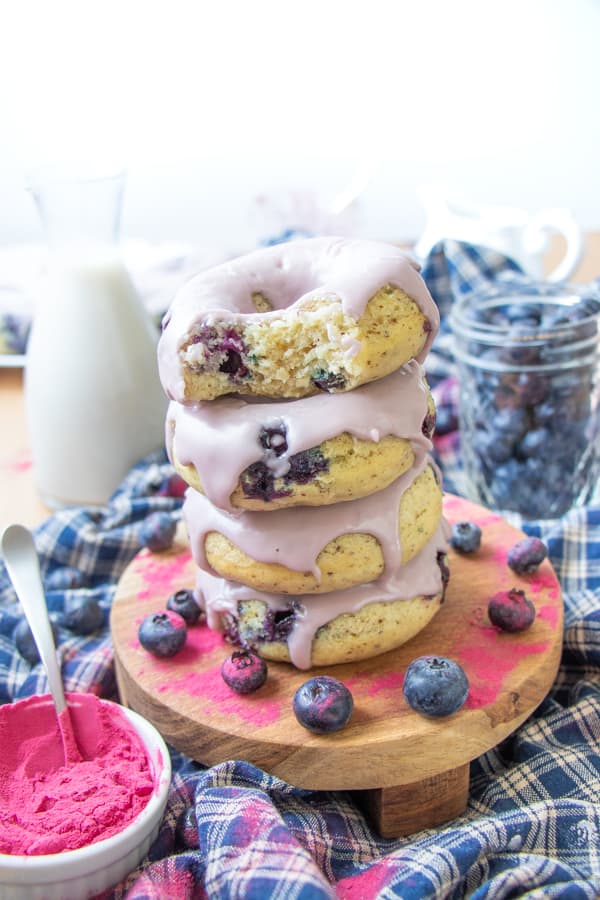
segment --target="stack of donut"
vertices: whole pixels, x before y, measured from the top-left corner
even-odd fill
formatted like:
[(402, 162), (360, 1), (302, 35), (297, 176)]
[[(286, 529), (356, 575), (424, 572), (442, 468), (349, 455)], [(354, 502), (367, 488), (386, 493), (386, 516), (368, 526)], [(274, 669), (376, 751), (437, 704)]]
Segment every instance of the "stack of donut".
[(442, 515), (442, 492), (438, 473), (429, 455), (436, 413), (422, 366), (439, 324), (439, 313), (413, 261), (395, 246), (373, 241), (315, 238), (265, 248), (199, 274), (179, 291), (166, 315), (158, 351), (161, 382), (170, 399), (166, 428), (167, 452), (175, 468), (189, 485), (182, 511), (198, 573), (195, 592), (210, 627), (222, 631), (233, 642), (253, 649), (268, 660), (289, 661), (301, 669), (365, 659), (399, 646), (423, 628), (439, 609), (447, 579), (447, 527)]

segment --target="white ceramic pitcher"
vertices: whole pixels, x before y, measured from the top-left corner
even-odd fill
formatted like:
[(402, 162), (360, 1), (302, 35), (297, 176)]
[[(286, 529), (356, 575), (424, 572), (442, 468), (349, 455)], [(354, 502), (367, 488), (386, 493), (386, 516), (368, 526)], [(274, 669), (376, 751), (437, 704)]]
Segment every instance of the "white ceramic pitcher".
[[(446, 187), (428, 185), (420, 188), (419, 194), (427, 216), (425, 227), (414, 249), (415, 255), (421, 259), (426, 257), (435, 244), (445, 239), (453, 239), (494, 249), (513, 259), (528, 274), (537, 279), (543, 278), (553, 282), (562, 281), (570, 277), (580, 262), (583, 250), (583, 237), (581, 229), (568, 209), (560, 208), (548, 208), (532, 214), (518, 208), (499, 206), (470, 207), (459, 200), (455, 200)], [(554, 270), (547, 275), (544, 271), (544, 256), (549, 246), (550, 236), (552, 232), (562, 234), (566, 245), (565, 254)]]

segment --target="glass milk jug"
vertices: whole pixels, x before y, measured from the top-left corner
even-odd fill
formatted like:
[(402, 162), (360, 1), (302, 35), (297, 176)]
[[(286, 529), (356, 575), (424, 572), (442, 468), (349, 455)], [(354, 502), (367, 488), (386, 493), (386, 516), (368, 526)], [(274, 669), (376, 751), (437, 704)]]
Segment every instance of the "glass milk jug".
[(45, 228), (49, 251), (47, 276), (40, 285), (25, 362), (25, 402), (36, 486), (43, 501), (52, 509), (70, 505), (104, 505), (132, 465), (148, 453), (163, 446), (166, 399), (158, 379), (156, 356), (158, 332), (141, 302), (120, 256), (117, 242), (125, 173), (95, 178), (81, 178), (45, 173), (31, 180), (30, 187)]

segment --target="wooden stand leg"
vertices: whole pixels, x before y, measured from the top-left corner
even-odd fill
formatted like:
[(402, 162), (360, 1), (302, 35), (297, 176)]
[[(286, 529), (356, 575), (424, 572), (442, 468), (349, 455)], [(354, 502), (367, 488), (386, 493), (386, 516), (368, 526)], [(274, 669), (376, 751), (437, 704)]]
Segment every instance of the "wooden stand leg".
[(430, 828), (446, 822), (463, 812), (467, 804), (469, 789), (469, 762), (458, 768), (429, 777), (417, 782), (386, 788), (379, 788), (355, 792), (356, 797), (372, 820), (375, 828), (382, 837), (389, 838), (406, 836), (423, 829)]

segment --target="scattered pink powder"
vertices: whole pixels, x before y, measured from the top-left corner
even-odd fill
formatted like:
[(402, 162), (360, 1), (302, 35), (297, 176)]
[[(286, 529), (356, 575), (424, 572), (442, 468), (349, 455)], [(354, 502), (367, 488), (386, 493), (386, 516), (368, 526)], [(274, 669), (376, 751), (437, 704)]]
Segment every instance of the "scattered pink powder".
[(538, 619), (546, 621), (551, 628), (555, 629), (559, 623), (560, 610), (557, 606), (550, 604), (546, 604), (537, 609), (536, 615)]
[(528, 643), (516, 641), (513, 635), (505, 634), (490, 626), (480, 626), (475, 637), (471, 632), (469, 641), (465, 641), (456, 647), (456, 658), (460, 660), (468, 676), (470, 687), (466, 707), (472, 709), (481, 707), (496, 701), (501, 691), (504, 680), (520, 662), (531, 654), (544, 652), (548, 647), (549, 641), (532, 642)]
[(179, 678), (170, 677), (168, 681), (156, 688), (161, 692), (183, 691), (203, 702), (204, 709), (226, 716), (234, 715), (256, 727), (263, 727), (278, 721), (281, 715), (281, 702), (267, 699), (259, 693), (241, 696), (236, 694), (226, 685), (221, 676), (219, 665), (201, 672), (189, 672)]
[(28, 453), (17, 459), (9, 463), (10, 469), (15, 473), (22, 473), (29, 472), (33, 465), (33, 461), (29, 451)]
[(117, 705), (101, 701), (93, 694), (67, 694), (69, 708), (81, 761), (66, 764), (55, 708), (49, 695), (35, 696), (0, 708), (0, 852), (19, 855), (53, 854), (80, 848), (120, 832), (145, 808), (154, 790), (155, 784), (146, 750), (140, 738)]
[(135, 558), (132, 564), (133, 570), (145, 581), (146, 587), (137, 592), (137, 599), (146, 600), (155, 597), (159, 598), (163, 606), (175, 586), (181, 581), (181, 577), (189, 563), (192, 554), (188, 549), (171, 558), (166, 558), (162, 556), (153, 554), (149, 551), (141, 551)]

